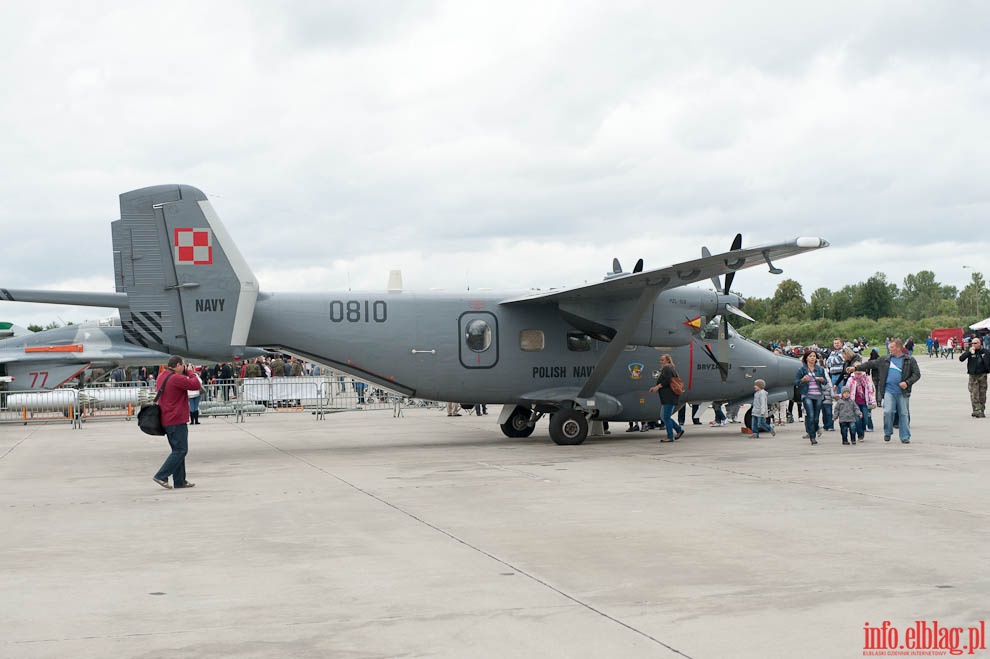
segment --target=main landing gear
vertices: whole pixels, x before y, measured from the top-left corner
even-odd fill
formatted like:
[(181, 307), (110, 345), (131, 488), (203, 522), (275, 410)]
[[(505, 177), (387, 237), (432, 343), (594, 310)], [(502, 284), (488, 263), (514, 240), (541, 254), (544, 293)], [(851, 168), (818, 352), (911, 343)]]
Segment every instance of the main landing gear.
[(507, 421), (499, 426), (506, 436), (512, 438), (522, 438), (529, 437), (533, 432), (535, 428), (535, 422), (531, 421), (531, 411), (527, 408), (517, 406), (512, 413)]
[(587, 436), (589, 427), (587, 417), (579, 410), (562, 408), (552, 414), (550, 418), (549, 429), (551, 438), (557, 445), (578, 445), (583, 443)]
[[(549, 424), (549, 431), (551, 439), (558, 445), (578, 445), (583, 443), (588, 435), (589, 425), (587, 416), (581, 411), (571, 408), (560, 408), (551, 413)], [(536, 421), (543, 416), (544, 412), (534, 411), (522, 406), (516, 406), (505, 423), (499, 425), (506, 437), (515, 438), (529, 437), (534, 431)]]

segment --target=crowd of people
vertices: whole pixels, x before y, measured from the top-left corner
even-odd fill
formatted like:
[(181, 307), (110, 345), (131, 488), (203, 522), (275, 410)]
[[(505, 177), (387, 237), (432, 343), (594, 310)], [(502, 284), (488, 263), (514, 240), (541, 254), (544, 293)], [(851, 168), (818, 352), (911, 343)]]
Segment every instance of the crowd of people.
[[(896, 431), (899, 441), (904, 444), (911, 443), (910, 398), (913, 386), (921, 378), (921, 369), (913, 353), (915, 343), (912, 336), (906, 342), (894, 336), (884, 340), (884, 355), (861, 338), (850, 341), (835, 337), (829, 349), (813, 345), (806, 347), (778, 341), (763, 344), (768, 350), (800, 358), (802, 363), (795, 371), (793, 396), (786, 404), (786, 423), (795, 423), (794, 408), (805, 429), (804, 438), (815, 446), (824, 433), (838, 430), (843, 445), (854, 445), (864, 441), (866, 434), (874, 431), (872, 410), (882, 409), (883, 441), (891, 441)], [(971, 336), (959, 341), (949, 339), (946, 346), (941, 346), (935, 337), (927, 337), (926, 346), (930, 358), (939, 358), (959, 352), (959, 361), (966, 363), (973, 418), (984, 418), (990, 363), (990, 356), (985, 337)], [(630, 422), (626, 432), (666, 429), (667, 441), (675, 441), (683, 435), (687, 406), (681, 406), (675, 422), (672, 417), (679, 398), (670, 391), (669, 383), (677, 374), (669, 355), (662, 355), (660, 377), (652, 390), (661, 396), (662, 419), (655, 422)], [(784, 423), (782, 404), (769, 404), (764, 380), (755, 380), (750, 426), (743, 431), (757, 438), (763, 433), (777, 434), (775, 426)], [(709, 425), (720, 426), (737, 423), (741, 405), (733, 404), (724, 412), (723, 403), (713, 402), (715, 418)], [(692, 423), (700, 426), (699, 404), (690, 404)]]

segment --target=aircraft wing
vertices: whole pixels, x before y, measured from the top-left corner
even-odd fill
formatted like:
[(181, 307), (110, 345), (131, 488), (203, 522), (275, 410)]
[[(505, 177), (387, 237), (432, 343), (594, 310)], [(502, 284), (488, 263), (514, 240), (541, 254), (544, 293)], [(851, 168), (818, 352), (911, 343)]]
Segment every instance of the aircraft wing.
[(591, 301), (636, 299), (645, 288), (655, 288), (657, 292), (708, 279), (739, 270), (765, 264), (773, 271), (772, 261), (829, 246), (827, 240), (815, 237), (801, 237), (787, 242), (734, 250), (672, 265), (668, 267), (616, 276), (600, 282), (525, 295), (502, 300), (500, 304), (518, 304), (563, 301)]

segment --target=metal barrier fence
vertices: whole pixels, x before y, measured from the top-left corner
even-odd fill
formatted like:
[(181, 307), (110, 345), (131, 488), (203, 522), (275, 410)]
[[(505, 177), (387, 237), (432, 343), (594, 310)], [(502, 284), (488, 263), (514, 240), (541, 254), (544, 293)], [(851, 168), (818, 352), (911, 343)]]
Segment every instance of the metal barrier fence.
[(82, 423), (90, 420), (115, 418), (129, 420), (135, 416), (143, 404), (153, 401), (155, 394), (154, 389), (144, 384), (132, 383), (109, 383), (105, 385), (80, 389), (68, 388), (45, 391), (9, 390), (0, 393), (0, 423), (42, 423), (67, 421), (77, 428)]
[(79, 390), (79, 409), (80, 423), (100, 419), (121, 419), (129, 420), (134, 417), (143, 405), (153, 401), (157, 392), (145, 383), (111, 383), (102, 386), (90, 387)]
[[(441, 408), (445, 403), (408, 398), (353, 378), (337, 376), (288, 376), (271, 378), (247, 378), (204, 384), (197, 404), (200, 417), (234, 417), (240, 423), (251, 415), (274, 413), (311, 412), (321, 419), (328, 413), (349, 410), (393, 410), (393, 416), (402, 416), (402, 410), (407, 407)], [(109, 419), (129, 420), (135, 417), (141, 406), (154, 400), (156, 392), (153, 387), (137, 382), (109, 383), (104, 385), (79, 389), (69, 388), (50, 391), (0, 391), (0, 423), (34, 423), (67, 422), (77, 429), (84, 422)]]
[(234, 379), (205, 385), (199, 410), (202, 416), (225, 414), (229, 415), (236, 414), (238, 409), (251, 410), (243, 412), (250, 414), (270, 412), (315, 411), (318, 415), (345, 410), (400, 410), (404, 407), (440, 407), (443, 403), (407, 398), (395, 392), (371, 385), (355, 378), (333, 375), (316, 376), (293, 376)]
[(10, 390), (0, 393), (0, 423), (48, 423), (52, 422), (69, 423), (74, 428), (78, 428), (80, 403), (78, 389), (59, 389), (51, 391), (22, 391)]

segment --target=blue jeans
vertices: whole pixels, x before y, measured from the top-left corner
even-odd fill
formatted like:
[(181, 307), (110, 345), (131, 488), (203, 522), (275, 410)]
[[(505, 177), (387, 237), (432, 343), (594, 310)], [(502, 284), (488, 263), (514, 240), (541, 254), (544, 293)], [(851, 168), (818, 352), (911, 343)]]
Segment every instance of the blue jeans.
[(871, 429), (872, 427), (871, 411), (869, 405), (863, 404), (859, 404), (858, 407), (863, 416), (856, 419), (856, 431), (860, 439), (864, 438), (868, 422)]
[(186, 481), (185, 458), (188, 452), (188, 427), (186, 423), (164, 427), (169, 444), (172, 450), (155, 476), (157, 480), (167, 481), (169, 476), (173, 476), (173, 485), (184, 485)]
[(822, 402), (822, 427), (828, 431), (834, 430), (833, 409), (833, 403), (829, 402), (828, 403)]
[(715, 415), (715, 422), (720, 423), (726, 421), (726, 417), (722, 409), (722, 404), (713, 404), (713, 407)]
[(752, 415), (751, 418), (751, 429), (754, 435), (757, 435), (761, 432), (772, 432), (773, 428), (767, 421), (767, 417)]
[(819, 418), (821, 414), (823, 401), (820, 399), (804, 397), (802, 401), (804, 409), (804, 420), (806, 431), (810, 438), (814, 438), (820, 429)]
[(896, 411), (898, 418), (899, 439), (903, 442), (909, 441), (911, 436), (909, 422), (909, 398), (899, 394), (884, 393), (883, 402), (884, 426), (884, 436), (893, 436), (893, 418)]
[(851, 435), (851, 441), (856, 442), (857, 440), (856, 422), (840, 421), (840, 432), (843, 443), (846, 443), (849, 439)]
[(673, 411), (675, 406), (674, 404), (662, 404), (662, 416), (668, 439), (674, 439), (675, 429), (678, 435), (683, 432), (683, 428), (672, 418)]

